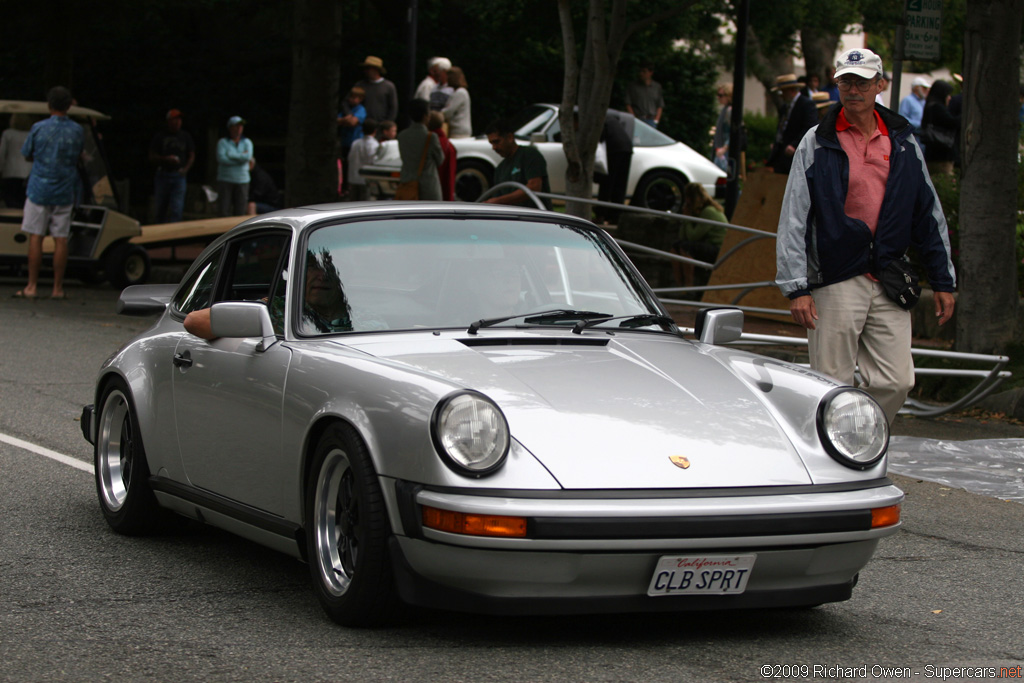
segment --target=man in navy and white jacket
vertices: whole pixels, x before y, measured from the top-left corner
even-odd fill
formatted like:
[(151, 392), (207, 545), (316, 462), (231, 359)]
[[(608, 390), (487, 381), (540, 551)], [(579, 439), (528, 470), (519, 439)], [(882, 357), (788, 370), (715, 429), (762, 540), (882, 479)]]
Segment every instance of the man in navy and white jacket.
[(883, 72), (881, 59), (867, 48), (844, 51), (835, 64), (842, 108), (833, 108), (819, 125), (806, 133), (794, 156), (778, 227), (776, 284), (790, 300), (793, 320), (808, 329), (811, 368), (853, 385), (855, 368), (859, 365), (863, 388), (878, 401), (891, 423), (914, 383), (910, 313), (888, 298), (876, 276), (893, 260), (902, 258), (913, 244), (935, 294), (935, 314), (942, 325), (953, 316), (955, 283), (946, 222), (909, 123), (903, 117), (875, 103)]

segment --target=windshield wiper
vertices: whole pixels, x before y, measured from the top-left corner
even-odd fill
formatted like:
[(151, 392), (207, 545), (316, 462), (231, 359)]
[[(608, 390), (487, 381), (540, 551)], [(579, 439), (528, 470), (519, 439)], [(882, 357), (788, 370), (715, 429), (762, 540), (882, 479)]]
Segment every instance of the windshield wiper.
[(640, 314), (638, 315), (607, 317), (596, 319), (586, 319), (579, 322), (573, 327), (572, 332), (576, 334), (581, 334), (584, 329), (615, 320), (623, 320), (619, 325), (620, 328), (633, 328), (657, 324), (663, 327), (675, 326), (675, 320), (666, 316), (654, 314)]
[(607, 313), (566, 309), (555, 309), (548, 311), (542, 311), (534, 313), (523, 313), (489, 319), (482, 319), (471, 324), (467, 330), (468, 334), (475, 335), (480, 328), (488, 327), (518, 318), (523, 318), (526, 323), (550, 323), (567, 320), (581, 320), (585, 321), (592, 318), (610, 319)]

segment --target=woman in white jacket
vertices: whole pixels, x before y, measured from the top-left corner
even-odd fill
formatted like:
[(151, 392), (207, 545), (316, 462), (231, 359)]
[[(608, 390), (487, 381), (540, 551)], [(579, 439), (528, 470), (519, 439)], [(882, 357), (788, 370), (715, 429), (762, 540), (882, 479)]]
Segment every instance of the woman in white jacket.
[(467, 138), (472, 137), (471, 108), (471, 103), (464, 74), (460, 67), (452, 67), (448, 72), (448, 85), (455, 89), (442, 111), (449, 125), (448, 136), (452, 138)]

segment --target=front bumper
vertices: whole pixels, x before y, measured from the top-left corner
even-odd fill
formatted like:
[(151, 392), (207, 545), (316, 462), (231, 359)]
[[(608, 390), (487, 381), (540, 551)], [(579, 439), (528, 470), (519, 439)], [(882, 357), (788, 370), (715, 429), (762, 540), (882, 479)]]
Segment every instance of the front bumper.
[(682, 611), (807, 606), (850, 599), (859, 572), (874, 553), (878, 540), (824, 546), (780, 549), (744, 549), (757, 553), (757, 560), (745, 593), (732, 595), (682, 595), (651, 597), (646, 594), (652, 573), (662, 553), (599, 553), (509, 552), (451, 547), (403, 537), (391, 538), (392, 569), (403, 601), (433, 608), (494, 614), (553, 614)]
[[(401, 596), (406, 602), (439, 608), (506, 614), (668, 611), (813, 605), (848, 599), (861, 569), (869, 562), (880, 538), (895, 533), (899, 525), (871, 529), (871, 509), (899, 504), (904, 494), (884, 478), (860, 487), (787, 487), (795, 490), (780, 495), (770, 487), (739, 492), (672, 497), (664, 492), (634, 492), (635, 498), (617, 492), (552, 493), (505, 492), (501, 495), (474, 495), (466, 491), (435, 491), (398, 481), (393, 488), (402, 526), (390, 542), (394, 572)], [(660, 557), (671, 555), (742, 554), (757, 555), (745, 592), (740, 594), (647, 596), (647, 590)], [(423, 527), (421, 522), (423, 505), (468, 513), (527, 516), (529, 538), (488, 538), (448, 533)]]

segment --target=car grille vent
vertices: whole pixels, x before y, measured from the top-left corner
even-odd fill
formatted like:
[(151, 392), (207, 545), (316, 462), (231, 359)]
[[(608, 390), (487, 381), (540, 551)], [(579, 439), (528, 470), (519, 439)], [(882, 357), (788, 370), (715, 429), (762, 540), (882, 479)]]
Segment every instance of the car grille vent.
[(495, 338), (468, 338), (458, 340), (468, 347), (532, 346), (530, 347), (543, 346), (599, 347), (605, 347), (608, 343), (607, 339), (556, 337), (504, 338), (499, 337)]

